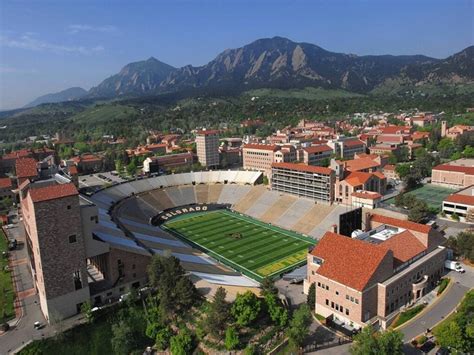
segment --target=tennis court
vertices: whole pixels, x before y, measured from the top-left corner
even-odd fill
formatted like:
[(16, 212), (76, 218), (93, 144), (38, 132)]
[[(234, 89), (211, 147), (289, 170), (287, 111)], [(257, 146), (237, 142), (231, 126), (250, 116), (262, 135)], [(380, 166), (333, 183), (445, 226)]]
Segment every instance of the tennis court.
[[(426, 185), (406, 193), (414, 195), (417, 199), (425, 201), (431, 209), (432, 208), (441, 209), (442, 202), (448, 195), (452, 194), (456, 190), (444, 187), (434, 185), (430, 184), (426, 184)], [(395, 204), (395, 198), (392, 198), (386, 201), (386, 202), (390, 204)]]

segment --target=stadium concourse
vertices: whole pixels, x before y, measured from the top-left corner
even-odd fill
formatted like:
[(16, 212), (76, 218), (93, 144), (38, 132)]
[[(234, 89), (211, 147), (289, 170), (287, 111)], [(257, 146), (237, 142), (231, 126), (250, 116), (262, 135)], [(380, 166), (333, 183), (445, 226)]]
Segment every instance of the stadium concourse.
[(164, 211), (181, 206), (207, 204), (218, 204), (229, 205), (233, 210), (261, 221), (312, 237), (317, 237), (327, 215), (336, 208), (335, 206), (316, 204), (311, 200), (296, 197), (268, 190), (266, 186), (259, 184), (262, 173), (250, 171), (205, 171), (161, 176), (127, 182), (103, 189), (88, 197), (99, 209), (99, 221), (93, 232), (95, 237), (125, 251), (131, 251), (145, 255), (170, 253), (179, 259), (185, 269), (200, 279), (212, 284), (243, 287), (258, 287), (257, 282), (212, 259), (201, 251), (182, 241), (163, 229), (151, 224), (151, 219)]

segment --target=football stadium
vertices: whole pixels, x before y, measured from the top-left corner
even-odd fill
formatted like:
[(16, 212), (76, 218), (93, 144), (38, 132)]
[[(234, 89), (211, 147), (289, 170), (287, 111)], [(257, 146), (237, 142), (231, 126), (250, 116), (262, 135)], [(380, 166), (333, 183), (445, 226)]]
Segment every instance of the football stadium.
[(213, 284), (249, 287), (257, 287), (264, 277), (277, 278), (305, 264), (307, 252), (316, 242), (315, 237), (322, 235), (334, 223), (326, 218), (337, 206), (316, 204), (311, 200), (273, 191), (262, 184), (262, 173), (252, 171), (204, 171), (160, 176), (135, 180), (105, 188), (91, 195), (89, 199), (98, 207), (100, 218), (93, 232), (95, 238), (122, 250), (147, 255), (153, 254), (172, 255), (178, 258), (185, 269), (200, 279)]
[(244, 215), (223, 209), (209, 212), (197, 212), (191, 215), (180, 216), (173, 220), (163, 224), (165, 229), (200, 249), (225, 264), (230, 266), (248, 276), (259, 281), (265, 277), (272, 277), (305, 263), (308, 248), (314, 245), (314, 240), (250, 218)]

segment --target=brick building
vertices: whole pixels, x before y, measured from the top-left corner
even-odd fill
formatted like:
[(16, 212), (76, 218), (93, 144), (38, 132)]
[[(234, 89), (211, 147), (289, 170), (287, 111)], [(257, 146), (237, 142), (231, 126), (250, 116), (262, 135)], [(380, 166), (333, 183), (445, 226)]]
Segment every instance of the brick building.
[(396, 317), (400, 310), (416, 301), (434, 287), (442, 274), (447, 253), (445, 248), (438, 246), (436, 232), (428, 226), (378, 215), (368, 215), (365, 222), (366, 230), (357, 232), (352, 238), (327, 231), (320, 241), (308, 255), (308, 273), (305, 282), (305, 291), (313, 282), (316, 287), (315, 312), (340, 324), (350, 331), (370, 324), (386, 329)]
[(442, 164), (437, 166), (432, 169), (432, 173), (431, 184), (436, 185), (454, 188), (460, 188), (469, 186), (474, 185), (474, 159), (461, 159)]
[(268, 145), (264, 144), (244, 144), (242, 152), (243, 168), (249, 170), (258, 170), (263, 172), (267, 175), (270, 175), (272, 165), (275, 161), (275, 154), (280, 148), (279, 146), (272, 144)]
[(82, 230), (78, 191), (73, 184), (60, 185), (50, 181), (26, 184), (21, 188), (21, 207), (26, 234), (29, 260), (35, 287), (38, 292), (41, 310), (48, 321), (52, 317), (67, 317), (77, 313), (80, 309), (81, 304), (89, 299), (89, 291), (87, 279), (85, 245)]
[(196, 148), (198, 160), (201, 165), (207, 167), (219, 167), (219, 131), (215, 130), (203, 130), (196, 133)]
[(301, 149), (302, 154), (301, 159), (302, 162), (307, 165), (321, 165), (325, 162), (329, 162), (329, 158), (330, 159), (333, 153), (333, 149), (325, 144), (320, 144), (322, 145), (317, 145), (304, 148)]

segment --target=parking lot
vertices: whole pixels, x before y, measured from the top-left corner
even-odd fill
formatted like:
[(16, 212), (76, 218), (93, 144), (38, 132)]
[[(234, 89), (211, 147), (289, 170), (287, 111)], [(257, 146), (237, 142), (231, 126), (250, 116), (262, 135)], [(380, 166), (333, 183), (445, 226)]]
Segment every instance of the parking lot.
[(126, 181), (119, 176), (114, 172), (105, 172), (101, 173), (98, 173), (86, 175), (79, 176), (79, 187), (89, 192), (93, 192), (108, 185), (119, 183)]

